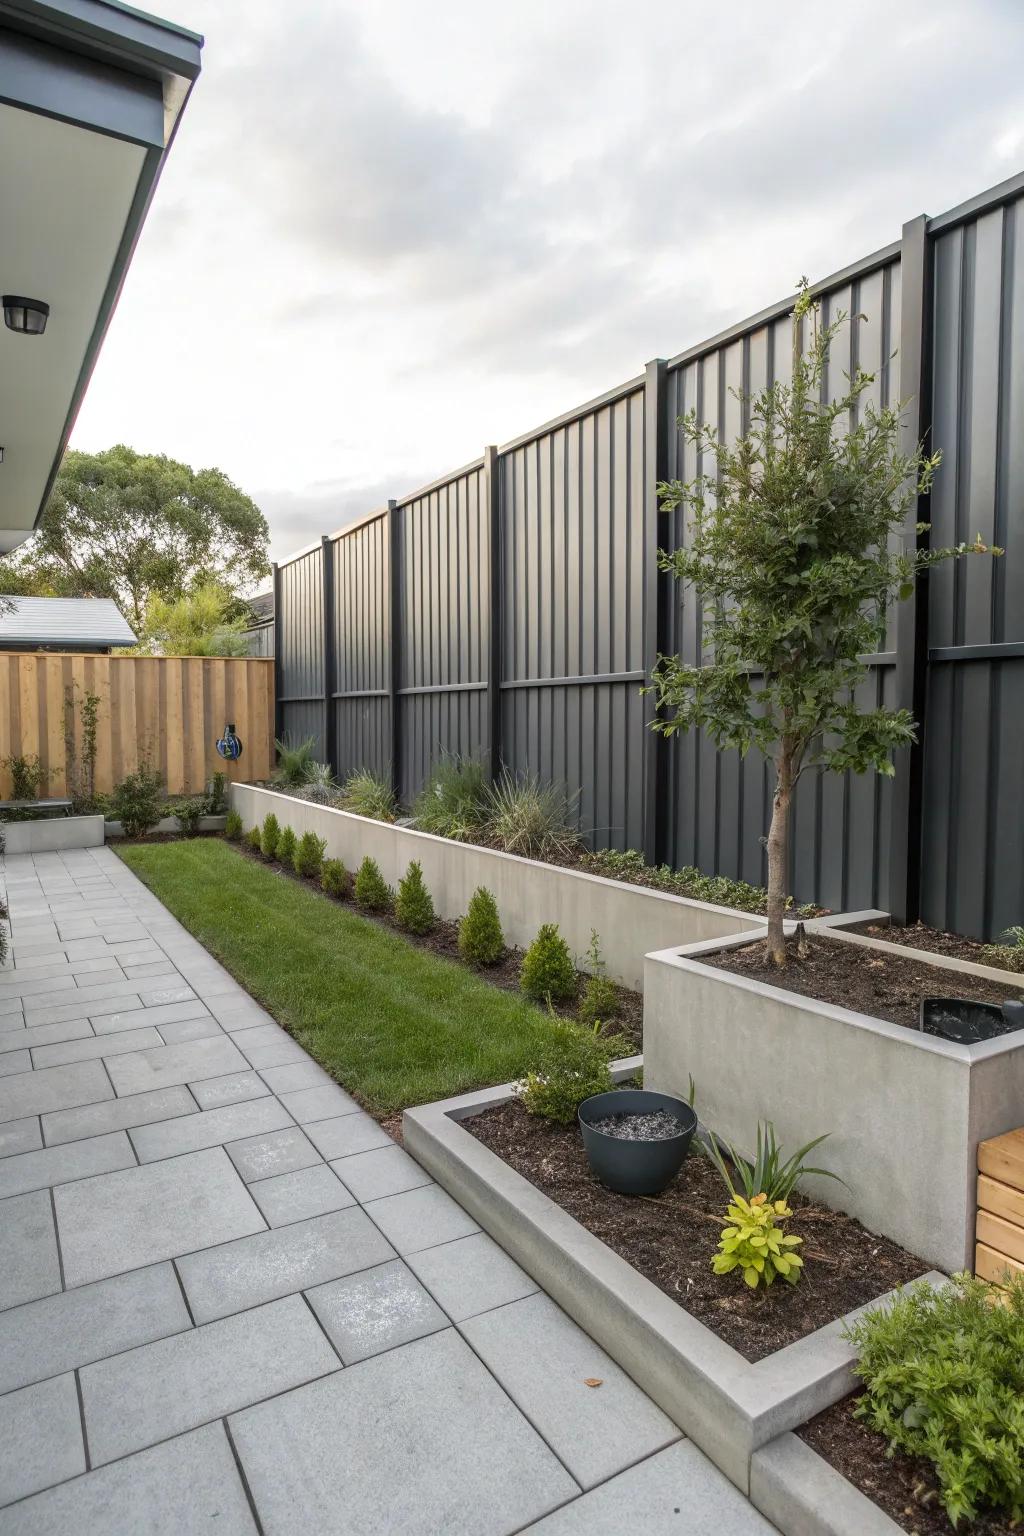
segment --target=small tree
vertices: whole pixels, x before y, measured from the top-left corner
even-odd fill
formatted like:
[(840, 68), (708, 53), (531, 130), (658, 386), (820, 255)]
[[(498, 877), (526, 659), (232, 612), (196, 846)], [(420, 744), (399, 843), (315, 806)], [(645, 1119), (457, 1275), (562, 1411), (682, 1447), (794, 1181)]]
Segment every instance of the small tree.
[(431, 895), (424, 881), (422, 868), (418, 861), (412, 861), (399, 883), (395, 904), (395, 919), (401, 927), (416, 935), (422, 936), (430, 932), (436, 924), (436, 914)]
[(378, 863), (367, 855), (361, 863), (354, 880), (354, 896), (357, 904), (370, 911), (384, 912), (390, 909), (393, 901), (393, 893), (383, 878)]
[(280, 825), (275, 813), (269, 812), (263, 821), (261, 833), (261, 851), (264, 857), (271, 860), (276, 857), (281, 833)]
[(470, 899), (466, 913), (460, 921), (458, 932), (458, 949), (464, 959), (478, 965), (494, 965), (504, 957), (505, 945), (498, 909), (494, 896), (487, 888), (479, 887)]
[[(945, 549), (906, 548), (900, 537), (915, 497), (927, 494), (941, 455), (900, 450), (902, 406), (878, 408), (866, 396), (876, 377), (861, 370), (846, 378), (846, 388), (828, 404), (823, 398), (831, 342), (848, 318), (844, 313), (823, 328), (804, 279), (794, 312), (792, 384), (777, 383), (742, 400), (750, 426), (736, 442), (726, 443), (691, 411), (679, 423), (705, 469), (690, 481), (659, 485), (662, 509), (685, 508), (688, 518), (687, 546), (660, 555), (661, 566), (694, 589), (703, 605), (703, 664), (662, 656), (651, 680), (658, 712), (653, 728), (666, 735), (701, 727), (720, 749), (760, 749), (774, 764), (775, 781), (768, 839), (767, 957), (777, 966), (786, 964), (783, 919), (787, 903), (790, 813), (797, 781), (808, 768), (893, 774), (891, 752), (915, 740), (915, 722), (907, 709), (859, 709), (855, 690), (867, 672), (861, 657), (881, 649), (887, 608), (913, 594), (916, 578), (934, 564), (972, 552), (999, 554), (980, 541)], [(806, 351), (800, 346), (805, 321), (810, 332)]]
[(320, 879), (322, 864), (326, 848), (326, 840), (311, 831), (305, 831), (297, 841), (293, 856), (293, 866), (295, 873), (302, 877)]
[(523, 992), (536, 1000), (557, 1003), (564, 1002), (575, 995), (578, 983), (577, 973), (571, 953), (565, 940), (561, 935), (557, 924), (543, 924), (524, 956), (520, 974), (520, 985)]

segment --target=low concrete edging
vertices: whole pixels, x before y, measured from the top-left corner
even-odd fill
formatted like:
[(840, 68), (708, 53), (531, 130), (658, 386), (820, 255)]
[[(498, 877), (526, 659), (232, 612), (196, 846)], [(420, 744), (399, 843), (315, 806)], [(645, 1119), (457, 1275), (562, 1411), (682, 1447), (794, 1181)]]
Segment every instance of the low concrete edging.
[[(202, 832), (223, 832), (226, 821), (226, 814), (200, 816), (197, 829)], [(180, 824), (174, 815), (162, 817), (150, 831), (157, 833), (176, 833), (180, 831)], [(118, 819), (104, 821), (104, 829), (106, 838), (118, 838), (124, 836), (123, 826)]]
[[(950, 1042), (701, 963), (705, 955), (744, 945), (750, 938), (740, 936), (647, 955), (644, 994), (645, 1080), (652, 1089), (685, 1094), (691, 1072), (696, 1082), (703, 1116), (728, 1140), (746, 1149), (758, 1120), (772, 1119), (782, 1144), (793, 1148), (821, 1131), (830, 1133), (818, 1159), (847, 1183), (809, 1179), (806, 1190), (859, 1217), (865, 1224), (947, 1272), (971, 1267), (976, 1219), (976, 1170), (978, 1142), (1019, 1125), (1024, 1091), (1024, 1031), (971, 1046)], [(873, 952), (896, 952), (953, 972), (961, 968), (953, 960), (839, 929), (830, 921), (828, 937)], [(962, 968), (1010, 985), (1021, 985), (1021, 976), (973, 965)]]
[(8, 854), (36, 853), (102, 846), (104, 842), (104, 820), (101, 814), (63, 817), (42, 817), (37, 820), (5, 822), (0, 827), (4, 841), (4, 851)]
[(749, 1498), (755, 1507), (786, 1536), (904, 1536), (900, 1526), (795, 1434), (788, 1431), (754, 1453), (751, 1464)]
[(271, 810), (298, 834), (310, 830), (325, 839), (328, 856), (340, 858), (352, 872), (367, 855), (376, 860), (386, 881), (394, 887), (413, 859), (420, 862), (437, 911), (451, 920), (464, 914), (475, 888), (485, 885), (494, 894), (507, 940), (516, 946), (528, 946), (542, 923), (555, 921), (581, 964), (594, 930), (598, 932), (609, 975), (636, 991), (643, 986), (644, 956), (650, 949), (743, 933), (764, 932), (764, 919), (747, 913), (529, 859), (320, 806), (257, 786), (230, 784), (229, 801), (248, 827), (260, 823)]
[[(687, 1312), (473, 1136), (460, 1122), (487, 1108), (506, 1102), (513, 1095), (511, 1084), (404, 1111), (403, 1131), (406, 1148), (574, 1320), (609, 1354), (743, 1492), (748, 1493), (753, 1453), (841, 1398), (854, 1388), (852, 1347), (842, 1338), (844, 1325), (864, 1308), (753, 1364)], [(618, 1077), (632, 1074), (638, 1059), (619, 1064)], [(925, 1278), (938, 1285), (945, 1277), (935, 1272)]]

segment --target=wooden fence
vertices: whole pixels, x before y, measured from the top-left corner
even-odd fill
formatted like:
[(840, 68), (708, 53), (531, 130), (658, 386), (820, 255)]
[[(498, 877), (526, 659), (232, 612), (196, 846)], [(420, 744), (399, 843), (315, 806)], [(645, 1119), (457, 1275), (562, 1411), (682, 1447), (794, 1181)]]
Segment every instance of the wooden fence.
[[(107, 792), (144, 761), (161, 770), (169, 793), (201, 794), (214, 771), (224, 771), (229, 779), (258, 780), (269, 776), (273, 763), (274, 682), (272, 660), (250, 658), (191, 658), (0, 652), (0, 758), (37, 755), (50, 776), (40, 795), (63, 796), (82, 761), (82, 704), (90, 693), (98, 698), (95, 791)], [(243, 742), (243, 755), (237, 763), (224, 762), (214, 746), (229, 721)], [(11, 778), (7, 767), (0, 767), (0, 799), (11, 796)], [(74, 753), (69, 776), (68, 748)]]

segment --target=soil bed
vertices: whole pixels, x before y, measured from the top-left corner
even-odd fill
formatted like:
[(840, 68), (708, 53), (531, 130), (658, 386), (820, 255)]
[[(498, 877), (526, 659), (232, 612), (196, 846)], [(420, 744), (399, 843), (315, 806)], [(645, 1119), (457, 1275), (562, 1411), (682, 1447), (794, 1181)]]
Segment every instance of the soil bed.
[(987, 952), (991, 947), (981, 941), (962, 935), (934, 929), (921, 922), (904, 927), (875, 924), (857, 930), (868, 936), (892, 943), (996, 968), (1001, 968)]
[(782, 972), (766, 963), (763, 941), (735, 950), (700, 957), (703, 964), (748, 977), (821, 1001), (917, 1029), (920, 999), (925, 996), (952, 996), (999, 1004), (1008, 999), (1020, 999), (1023, 986), (1008, 986), (966, 973), (945, 971), (909, 955), (893, 955), (815, 936), (807, 936), (808, 952), (801, 959), (794, 940), (788, 944), (789, 963)]
[(855, 1219), (793, 1196), (794, 1217), (788, 1229), (804, 1238), (805, 1276), (795, 1288), (779, 1282), (766, 1292), (753, 1293), (738, 1275), (717, 1277), (710, 1265), (724, 1224), (727, 1193), (717, 1172), (708, 1159), (693, 1150), (666, 1191), (655, 1197), (629, 1197), (606, 1190), (590, 1173), (578, 1128), (557, 1126), (528, 1114), (519, 1102), (513, 1101), (462, 1122), (464, 1127), (664, 1292), (753, 1363), (927, 1270), (922, 1262), (888, 1240), (871, 1234)]
[[(937, 1498), (937, 1480), (929, 1462), (897, 1452), (889, 1459), (886, 1439), (856, 1418), (853, 1411), (857, 1400), (856, 1394), (837, 1403), (796, 1431), (800, 1437), (895, 1521), (910, 1536), (958, 1536)], [(959, 1527), (959, 1536), (1012, 1536), (1008, 1516), (992, 1513)]]

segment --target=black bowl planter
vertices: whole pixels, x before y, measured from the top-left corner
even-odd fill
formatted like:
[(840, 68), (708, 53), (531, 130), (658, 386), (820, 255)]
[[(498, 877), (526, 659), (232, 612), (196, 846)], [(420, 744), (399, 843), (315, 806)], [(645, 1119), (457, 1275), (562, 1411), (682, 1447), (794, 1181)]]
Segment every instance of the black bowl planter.
[(920, 1002), (919, 1025), (922, 1031), (957, 1043), (972, 1044), (995, 1038), (1024, 1028), (1024, 1004), (1011, 1000), (1001, 1005), (967, 999), (940, 997), (924, 997)]
[[(660, 1193), (677, 1174), (687, 1154), (697, 1123), (696, 1113), (685, 1101), (667, 1094), (646, 1090), (620, 1089), (591, 1096), (579, 1107), (578, 1116), (586, 1152), (592, 1171), (607, 1188), (623, 1194), (648, 1195)], [(640, 1127), (629, 1127), (629, 1121), (660, 1113), (673, 1117), (682, 1126), (678, 1133), (654, 1138), (634, 1134)], [(613, 1128), (601, 1129), (597, 1123), (616, 1119), (623, 1128), (617, 1135)]]

